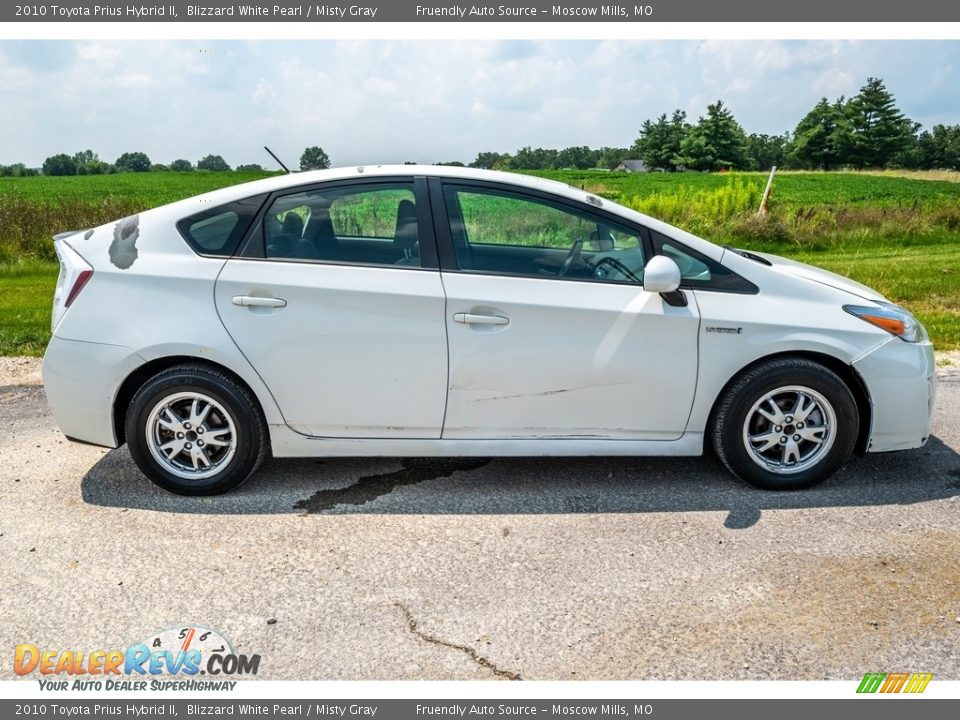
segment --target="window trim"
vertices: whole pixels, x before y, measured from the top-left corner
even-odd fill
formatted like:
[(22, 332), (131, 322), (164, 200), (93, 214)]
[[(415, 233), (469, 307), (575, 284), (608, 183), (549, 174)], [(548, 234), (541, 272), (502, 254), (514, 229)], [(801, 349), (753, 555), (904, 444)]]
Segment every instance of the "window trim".
[[(244, 260), (315, 265), (382, 268), (401, 270), (434, 271), (439, 269), (437, 241), (427, 186), (427, 177), (407, 175), (403, 176), (377, 176), (343, 179), (286, 187), (269, 193), (234, 258)], [(350, 261), (301, 258), (266, 258), (263, 219), (278, 198), (304, 192), (330, 190), (356, 185), (369, 186), (398, 184), (411, 186), (416, 204), (420, 249), (421, 266), (396, 265)]]

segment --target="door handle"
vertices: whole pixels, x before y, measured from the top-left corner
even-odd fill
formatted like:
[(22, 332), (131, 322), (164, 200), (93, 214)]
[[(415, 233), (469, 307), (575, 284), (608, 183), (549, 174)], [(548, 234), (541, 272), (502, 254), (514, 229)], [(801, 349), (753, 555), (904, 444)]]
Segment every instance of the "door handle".
[(257, 307), (280, 308), (287, 306), (287, 301), (281, 298), (250, 296), (234, 296), (231, 301), (235, 305), (243, 307)]
[(461, 312), (457, 312), (453, 317), (456, 322), (466, 324), (493, 325), (505, 325), (509, 323), (509, 318), (497, 315), (487, 315)]

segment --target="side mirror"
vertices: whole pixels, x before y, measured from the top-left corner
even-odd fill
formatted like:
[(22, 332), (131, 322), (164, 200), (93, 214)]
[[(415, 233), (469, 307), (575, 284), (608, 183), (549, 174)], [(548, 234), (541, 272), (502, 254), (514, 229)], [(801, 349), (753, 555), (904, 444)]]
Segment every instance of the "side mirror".
[(665, 302), (670, 306), (683, 307), (687, 305), (687, 299), (683, 292), (679, 290), (681, 275), (679, 268), (674, 260), (662, 255), (651, 257), (644, 269), (643, 287), (646, 292), (659, 293)]

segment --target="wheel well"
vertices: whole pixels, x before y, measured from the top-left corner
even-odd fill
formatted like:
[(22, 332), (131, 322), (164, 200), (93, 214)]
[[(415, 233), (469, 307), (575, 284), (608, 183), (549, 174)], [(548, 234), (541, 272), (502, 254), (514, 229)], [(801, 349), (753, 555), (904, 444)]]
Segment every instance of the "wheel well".
[(203, 365), (227, 374), (249, 391), (252, 397), (256, 399), (256, 395), (247, 383), (233, 371), (222, 365), (208, 360), (190, 356), (170, 356), (156, 359), (148, 362), (134, 370), (123, 382), (118, 391), (113, 404), (113, 424), (118, 446), (125, 444), (125, 429), (126, 413), (135, 394), (148, 380), (163, 371), (181, 364)]
[(799, 351), (792, 351), (765, 356), (756, 360), (739, 370), (730, 378), (716, 398), (710, 412), (710, 421), (712, 422), (717, 405), (728, 389), (741, 375), (759, 364), (772, 360), (787, 358), (803, 358), (823, 365), (838, 375), (850, 390), (856, 402), (859, 419), (859, 431), (854, 450), (855, 454), (863, 455), (866, 451), (870, 433), (872, 408), (868, 391), (859, 375), (852, 366), (834, 357), (822, 353)]

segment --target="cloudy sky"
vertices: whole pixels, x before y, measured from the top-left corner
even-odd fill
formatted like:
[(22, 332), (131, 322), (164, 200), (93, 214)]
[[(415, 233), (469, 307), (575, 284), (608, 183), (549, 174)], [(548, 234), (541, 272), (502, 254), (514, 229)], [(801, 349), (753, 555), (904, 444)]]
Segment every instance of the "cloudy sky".
[(819, 98), (855, 94), (868, 76), (882, 77), (907, 115), (925, 126), (960, 123), (960, 41), (716, 41), (379, 41), (151, 42), (73, 41), (0, 41), (0, 163), (39, 166), (47, 155), (90, 148), (110, 162), (124, 151), (143, 150), (157, 163), (218, 153), (232, 165), (255, 162), (273, 166), (261, 148), (266, 144), (293, 165), (306, 145), (321, 144), (336, 165), (400, 162), (471, 161), (480, 150), (512, 151), (521, 146), (630, 146), (643, 120), (682, 107), (695, 120), (715, 100), (722, 97), (748, 132), (780, 133), (791, 128)]

